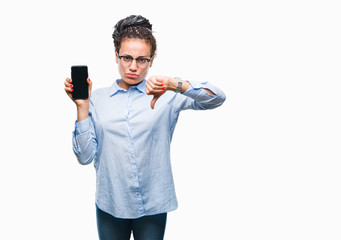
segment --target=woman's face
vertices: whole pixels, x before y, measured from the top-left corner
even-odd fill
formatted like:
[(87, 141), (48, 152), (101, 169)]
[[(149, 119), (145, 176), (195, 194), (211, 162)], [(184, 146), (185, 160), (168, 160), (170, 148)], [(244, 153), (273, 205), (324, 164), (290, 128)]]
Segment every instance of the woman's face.
[[(118, 63), (119, 72), (123, 81), (119, 85), (124, 89), (128, 90), (131, 85), (136, 85), (140, 83), (147, 76), (149, 68), (152, 66), (153, 58), (152, 60), (150, 56), (151, 52), (151, 46), (145, 40), (138, 39), (132, 38), (134, 39), (126, 39), (122, 41), (120, 49), (118, 55), (116, 51), (116, 63)], [(150, 59), (150, 63), (146, 59)], [(132, 57), (134, 59), (131, 61)]]

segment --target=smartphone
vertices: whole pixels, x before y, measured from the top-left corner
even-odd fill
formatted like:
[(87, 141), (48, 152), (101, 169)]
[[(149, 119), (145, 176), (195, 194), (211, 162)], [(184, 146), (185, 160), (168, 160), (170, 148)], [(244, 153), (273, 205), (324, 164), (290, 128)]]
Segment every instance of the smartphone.
[(88, 67), (84, 65), (79, 65), (75, 66), (71, 66), (71, 77), (72, 81), (73, 89), (72, 95), (73, 99), (88, 99), (89, 95), (88, 85), (87, 81), (88, 75)]

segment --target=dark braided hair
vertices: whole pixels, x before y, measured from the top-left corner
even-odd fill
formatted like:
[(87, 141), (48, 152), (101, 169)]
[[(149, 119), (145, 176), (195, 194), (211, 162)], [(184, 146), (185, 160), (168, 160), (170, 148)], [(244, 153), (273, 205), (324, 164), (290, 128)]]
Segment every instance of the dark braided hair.
[(115, 50), (118, 54), (123, 40), (129, 38), (135, 38), (145, 40), (151, 47), (151, 57), (155, 56), (156, 50), (156, 40), (152, 33), (152, 26), (149, 21), (149, 20), (139, 15), (132, 15), (120, 20), (114, 27), (115, 29), (112, 35), (114, 42)]

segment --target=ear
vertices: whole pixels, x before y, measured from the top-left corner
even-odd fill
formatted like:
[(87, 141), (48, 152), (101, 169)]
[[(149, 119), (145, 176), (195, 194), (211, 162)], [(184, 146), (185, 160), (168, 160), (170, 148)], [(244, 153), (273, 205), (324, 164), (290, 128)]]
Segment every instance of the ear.
[(115, 50), (115, 60), (118, 65), (118, 54)]

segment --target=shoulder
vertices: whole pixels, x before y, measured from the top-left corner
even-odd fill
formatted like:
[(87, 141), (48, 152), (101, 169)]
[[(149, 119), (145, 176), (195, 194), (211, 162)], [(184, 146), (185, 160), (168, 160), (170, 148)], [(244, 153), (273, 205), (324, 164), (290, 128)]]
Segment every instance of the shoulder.
[(97, 101), (108, 97), (110, 94), (111, 87), (102, 87), (104, 88), (99, 88), (97, 89), (92, 91), (91, 96), (91, 101)]

